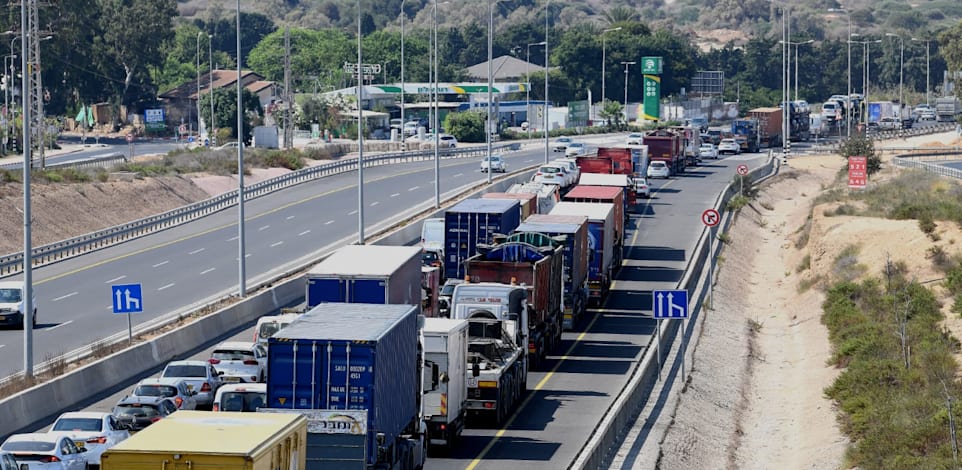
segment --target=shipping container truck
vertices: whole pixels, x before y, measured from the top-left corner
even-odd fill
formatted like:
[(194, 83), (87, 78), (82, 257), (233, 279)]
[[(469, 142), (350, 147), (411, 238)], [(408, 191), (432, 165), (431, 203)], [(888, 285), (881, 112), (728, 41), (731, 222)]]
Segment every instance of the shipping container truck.
[(587, 272), (588, 268), (588, 249), (587, 244), (588, 218), (584, 216), (573, 216), (540, 214), (528, 218), (516, 229), (516, 233), (525, 232), (541, 233), (554, 238), (563, 238), (564, 248), (563, 308), (562, 327), (567, 330), (572, 330), (586, 312), (588, 297)]
[(615, 230), (613, 235), (616, 242), (624, 239), (624, 230), (625, 224), (628, 218), (625, 209), (623, 188), (608, 186), (579, 185), (574, 188), (565, 195), (564, 201), (571, 202), (594, 203), (608, 203), (613, 204), (615, 213), (613, 221)]
[(809, 104), (804, 101), (799, 100), (788, 102), (789, 110), (789, 130), (790, 140), (796, 142), (809, 141), (812, 133), (811, 128), (811, 120), (812, 116)]
[(950, 122), (955, 120), (962, 112), (962, 102), (960, 102), (959, 98), (952, 96), (945, 97), (938, 97), (935, 104), (936, 108), (937, 122)]
[(442, 446), (452, 449), (465, 427), (466, 418), (468, 345), (469, 345), (468, 329), (469, 323), (465, 320), (438, 318), (425, 318), (422, 328), (422, 332), (424, 344), (425, 370), (432, 372), (424, 375), (424, 379), (437, 383), (437, 387), (432, 387), (433, 383), (426, 383), (424, 387), (424, 417), (427, 427), (428, 443), (432, 446)]
[(465, 273), (463, 262), (468, 258), (475, 255), (477, 244), (491, 244), (495, 234), (508, 234), (521, 223), (521, 206), (517, 200), (494, 199), (469, 199), (460, 202), (445, 212), (445, 255), (444, 266), (446, 279), (462, 278)]
[(686, 166), (683, 143), (683, 137), (675, 131), (668, 129), (657, 129), (644, 133), (643, 142), (648, 148), (648, 156), (650, 161), (663, 161), (669, 169), (672, 175), (680, 173), (684, 171)]
[(612, 204), (592, 203), (561, 202), (552, 210), (551, 215), (571, 215), (588, 217), (588, 270), (589, 302), (600, 305), (608, 293), (615, 269), (620, 266), (621, 253), (615, 249), (623, 245), (622, 241), (616, 242), (614, 238), (614, 208)]
[(308, 309), (325, 302), (367, 303), (388, 304), (410, 304), (417, 305), (421, 303), (421, 247), (369, 245), (346, 245), (310, 269), (307, 274), (306, 300)]
[(782, 146), (784, 130), (783, 128), (784, 118), (784, 113), (783, 109), (775, 107), (754, 108), (748, 112), (748, 116), (756, 120), (758, 124), (758, 143), (760, 148), (775, 148)]
[(757, 152), (759, 147), (758, 124), (757, 119), (748, 118), (734, 119), (732, 125), (732, 133), (734, 138), (739, 145), (742, 152)]
[[(634, 178), (646, 178), (647, 162), (647, 146), (636, 146), (637, 148), (598, 148), (599, 157), (579, 156), (577, 160), (582, 176), (579, 180), (578, 184), (596, 185), (592, 182), (586, 182), (585, 175), (591, 175), (592, 181), (613, 181), (624, 182), (621, 186), (625, 188), (626, 205), (628, 209), (633, 209), (636, 202), (636, 194), (634, 186)], [(640, 172), (636, 172), (636, 160), (645, 166)], [(613, 184), (602, 184), (609, 187)]]
[(556, 203), (560, 201), (560, 190), (558, 185), (535, 182), (528, 182), (526, 183), (516, 183), (509, 187), (505, 192), (510, 194), (519, 193), (526, 193), (535, 194), (537, 198), (537, 214), (547, 214)]
[(476, 421), (491, 420), (497, 425), (503, 424), (513, 409), (520, 401), (527, 389), (528, 357), (526, 353), (528, 334), (527, 289), (523, 286), (498, 283), (464, 283), (456, 285), (452, 296), (451, 318), (469, 321), (469, 347), (468, 354), (467, 395), (468, 425)]
[(678, 133), (682, 140), (683, 153), (686, 166), (693, 166), (697, 164), (697, 160), (701, 143), (700, 134), (700, 130), (688, 125), (681, 126), (672, 126), (668, 128)]
[(498, 244), (479, 247), (479, 254), (465, 261), (466, 271), (470, 281), (521, 285), (527, 290), (528, 348), (529, 362), (532, 368), (538, 367), (547, 356), (561, 341), (563, 308), (564, 245), (542, 234), (526, 233), (514, 233)]
[(529, 216), (538, 213), (538, 198), (537, 194), (520, 192), (513, 193), (501, 192), (493, 192), (482, 194), (482, 199), (497, 199), (518, 200), (521, 206), (521, 220), (523, 220)]
[[(366, 434), (357, 445), (366, 454), (366, 466), (370, 469), (384, 466), (412, 470), (424, 461), (424, 424), (421, 418), (422, 373), (418, 326), (419, 309), (416, 305), (324, 303), (315, 307), (269, 339), (268, 357), (267, 408), (305, 410), (324, 410), (356, 420), (358, 415), (351, 415), (352, 410), (366, 412)], [(317, 445), (318, 452), (325, 448), (326, 455), (315, 455), (314, 459), (331, 467), (341, 456), (337, 450), (350, 435), (321, 435), (312, 436), (314, 441), (330, 439), (329, 445)]]
[(189, 410), (181, 410), (155, 423), (104, 452), (100, 466), (102, 470), (222, 469), (251, 470), (306, 469), (307, 431), (307, 419), (298, 415), (276, 415), (255, 413), (227, 412), (213, 413)]

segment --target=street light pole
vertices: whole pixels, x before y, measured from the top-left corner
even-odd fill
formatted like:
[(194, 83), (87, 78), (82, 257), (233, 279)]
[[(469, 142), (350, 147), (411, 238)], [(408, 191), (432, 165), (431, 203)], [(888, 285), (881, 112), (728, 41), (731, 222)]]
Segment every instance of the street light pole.
[(606, 81), (606, 48), (605, 33), (614, 31), (618, 31), (622, 29), (622, 27), (615, 27), (617, 28), (604, 29), (601, 34), (603, 43), (603, 50), (601, 78), (601, 101), (603, 106), (606, 99), (605, 89)]
[(239, 297), (245, 298), (247, 293), (246, 286), (246, 252), (244, 186), (243, 143), (243, 123), (242, 78), (242, 62), (240, 12), (240, 0), (237, 0), (236, 7), (237, 14), (236, 23), (237, 85), (237, 127), (238, 149), (237, 155), (238, 171), (238, 229)]
[[(196, 39), (196, 89), (197, 91), (196, 106), (198, 125), (198, 137), (200, 133), (200, 60), (199, 56), (200, 52), (200, 40), (203, 33), (198, 31)], [(188, 120), (190, 135), (192, 135), (192, 122), (189, 115)]]
[(926, 104), (929, 105), (930, 98), (929, 85), (929, 49), (929, 44), (930, 40), (928, 39), (911, 38), (911, 41), (925, 42), (926, 46)]
[(548, 38), (549, 10), (550, 0), (546, 0), (545, 7), (545, 39), (544, 43), (545, 55), (545, 88), (544, 119), (544, 163), (548, 163), (549, 159), (549, 114), (550, 110), (549, 93), (549, 79), (550, 71)]
[[(848, 88), (846, 117), (847, 137), (851, 138), (851, 122), (853, 115), (851, 76), (851, 42), (847, 42), (848, 68)], [(842, 13), (846, 14), (848, 23), (848, 34), (847, 41), (850, 41), (853, 33), (852, 32), (851, 14), (846, 8), (831, 8), (827, 11)]]
[(357, 164), (358, 170), (358, 245), (365, 245), (364, 224), (364, 203), (363, 154), (363, 146), (364, 140), (363, 135), (364, 125), (362, 101), (363, 95), (362, 43), (361, 4), (361, 0), (357, 0), (356, 4), (357, 10), (357, 83), (356, 94), (358, 126), (357, 125), (358, 141), (358, 160)]
[[(798, 102), (798, 82), (799, 84), (798, 75), (798, 50), (800, 45), (804, 45), (813, 43), (815, 41), (810, 39), (805, 41), (798, 42), (788, 41), (788, 46), (795, 46), (794, 69), (794, 100)], [(779, 42), (784, 44), (784, 41), (779, 41)]]
[(28, 59), (31, 39), (27, 33), (27, 1), (21, 1), (21, 68), (23, 75), (21, 82), (22, 116), (23, 168), (23, 223), (24, 233), (23, 244), (24, 320), (23, 324), (24, 346), (23, 354), (24, 360), (24, 376), (28, 378), (33, 376), (33, 336), (32, 325), (34, 316), (33, 293), (33, 258), (32, 253), (31, 174), (32, 158), (31, 153), (29, 85), (29, 63)]
[(625, 123), (627, 126), (629, 116), (628, 115), (627, 103), (628, 99), (628, 90), (629, 70), (629, 66), (637, 63), (633, 61), (624, 61), (620, 63), (625, 66), (625, 75), (624, 98), (624, 103)]
[(531, 137), (532, 120), (530, 118), (530, 76), (529, 72), (530, 58), (530, 46), (536, 46), (545, 45), (546, 42), (542, 41), (537, 43), (527, 44), (526, 65), (525, 76), (526, 82), (526, 107), (525, 116), (528, 123), (528, 127), (527, 131), (529, 140)]
[[(904, 39), (900, 35), (893, 33), (886, 33), (886, 37), (894, 37), (899, 39), (900, 43), (900, 63), (899, 86), (899, 103), (900, 109), (904, 107), (903, 94), (903, 82), (904, 60)], [(901, 112), (900, 114), (900, 120), (901, 118)]]
[(406, 149), (403, 144), (405, 140), (405, 123), (406, 125), (405, 116), (405, 43), (404, 39), (405, 29), (405, 16), (404, 6), (405, 0), (402, 0), (400, 9), (401, 19), (401, 39), (400, 37), (401, 45), (400, 55), (401, 91), (400, 107), (401, 127), (400, 131), (401, 135), (402, 149)]
[(486, 154), (489, 160), (489, 167), (486, 173), (487, 179), (487, 183), (490, 184), (492, 180), (492, 172), (490, 166), (490, 158), (492, 151), (491, 133), (492, 131), (492, 118), (493, 96), (492, 90), (493, 86), (493, 20), (494, 6), (497, 2), (496, 1), (488, 0), (489, 15), (487, 45), (487, 70), (488, 74), (487, 95), (487, 115), (485, 128), (486, 142)]
[(215, 129), (214, 123), (215, 123), (214, 111), (213, 80), (212, 43), (213, 34), (208, 34), (209, 54), (209, 90), (210, 112), (210, 122), (208, 126), (208, 141), (211, 147), (215, 144), (214, 136), (216, 135), (214, 131)]

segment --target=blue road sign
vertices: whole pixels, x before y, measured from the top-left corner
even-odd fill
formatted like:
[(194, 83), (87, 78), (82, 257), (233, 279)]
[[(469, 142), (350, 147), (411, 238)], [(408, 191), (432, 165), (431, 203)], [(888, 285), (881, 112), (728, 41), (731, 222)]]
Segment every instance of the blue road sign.
[(143, 301), (141, 284), (125, 284), (123, 285), (115, 285), (111, 286), (113, 310), (114, 314), (137, 313), (143, 313)]
[(688, 318), (688, 290), (656, 290), (652, 292), (653, 298), (653, 310), (654, 318), (659, 319), (679, 319)]

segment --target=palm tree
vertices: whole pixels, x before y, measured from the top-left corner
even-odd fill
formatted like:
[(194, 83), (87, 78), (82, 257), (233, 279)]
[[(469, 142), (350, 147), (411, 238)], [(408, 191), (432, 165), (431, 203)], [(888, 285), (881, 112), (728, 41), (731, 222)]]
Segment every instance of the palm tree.
[(614, 24), (638, 21), (638, 13), (634, 10), (630, 8), (622, 6), (618, 6), (610, 9), (604, 13), (605, 20), (609, 26)]

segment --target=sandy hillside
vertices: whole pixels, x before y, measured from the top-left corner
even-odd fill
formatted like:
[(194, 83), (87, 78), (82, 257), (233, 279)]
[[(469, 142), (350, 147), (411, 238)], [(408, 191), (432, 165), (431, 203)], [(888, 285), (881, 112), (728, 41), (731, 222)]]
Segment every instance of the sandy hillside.
[[(823, 294), (818, 288), (833, 277), (833, 261), (849, 244), (859, 248), (858, 261), (870, 276), (882, 272), (886, 259), (904, 262), (911, 276), (923, 281), (939, 277), (925, 253), (934, 243), (921, 232), (916, 221), (896, 221), (856, 216), (831, 216), (834, 204), (811, 207), (816, 196), (833, 182), (845, 162), (835, 155), (794, 158), (765, 188), (758, 199), (739, 215), (719, 264), (714, 309), (706, 313), (704, 328), (694, 353), (695, 367), (677, 413), (662, 446), (660, 468), (731, 468), (748, 469), (785, 468), (833, 469), (841, 467), (848, 439), (836, 427), (834, 405), (821, 394), (840, 371), (825, 365), (831, 349), (826, 330), (820, 321)], [(962, 253), (962, 232), (956, 224), (939, 223), (940, 246), (949, 253)], [(962, 322), (952, 315), (946, 325), (961, 338)], [(874, 181), (887, 179), (898, 170), (888, 165)], [(941, 135), (941, 144), (953, 144), (954, 135)], [(802, 240), (809, 214), (811, 218), (807, 243)], [(923, 145), (923, 141), (914, 140), (907, 145)]]

